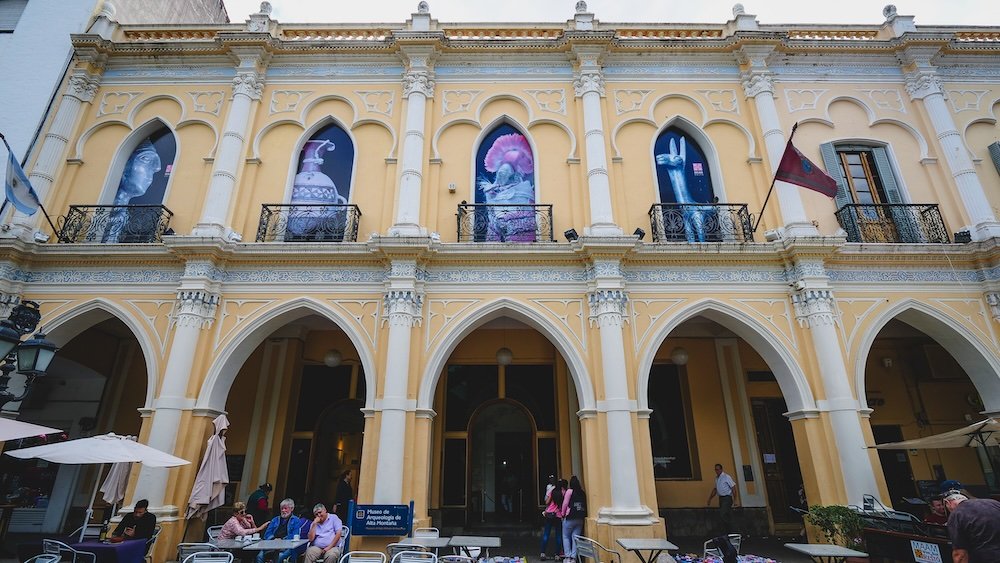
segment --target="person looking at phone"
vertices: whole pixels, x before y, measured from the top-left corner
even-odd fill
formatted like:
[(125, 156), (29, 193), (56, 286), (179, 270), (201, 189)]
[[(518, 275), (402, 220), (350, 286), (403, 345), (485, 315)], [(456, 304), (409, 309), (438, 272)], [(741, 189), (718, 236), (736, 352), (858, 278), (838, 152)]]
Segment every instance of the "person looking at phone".
[(125, 515), (112, 534), (112, 541), (119, 541), (137, 539), (149, 539), (153, 535), (156, 523), (156, 517), (148, 511), (149, 500), (143, 499), (136, 502), (133, 512)]

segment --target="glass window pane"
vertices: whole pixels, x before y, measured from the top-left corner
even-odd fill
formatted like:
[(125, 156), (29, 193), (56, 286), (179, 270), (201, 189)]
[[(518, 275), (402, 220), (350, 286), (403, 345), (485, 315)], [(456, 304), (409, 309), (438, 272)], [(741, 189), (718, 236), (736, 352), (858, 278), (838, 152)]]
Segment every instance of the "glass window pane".
[(858, 201), (857, 203), (862, 204), (871, 204), (875, 203), (871, 193), (869, 192), (856, 192), (857, 197)]
[(534, 418), (537, 429), (542, 431), (555, 430), (555, 401), (554, 378), (553, 370), (551, 365), (509, 365), (506, 369), (506, 396), (523, 404)]
[(863, 178), (855, 178), (853, 182), (854, 187), (856, 191), (870, 191), (870, 187), (867, 179)]
[(863, 166), (859, 164), (853, 164), (849, 166), (850, 170), (850, 176), (857, 178), (865, 178), (867, 177)]
[(467, 429), (472, 412), (483, 402), (498, 397), (498, 367), (494, 365), (479, 365), (471, 366), (449, 365), (447, 369), (445, 423), (445, 429), (449, 431), (462, 431)]
[(847, 162), (850, 164), (861, 164), (861, 158), (859, 154), (855, 153), (844, 153), (846, 157)]
[(651, 412), (649, 423), (655, 478), (692, 478), (693, 474), (686, 416), (685, 412), (688, 401), (681, 383), (681, 378), (677, 366), (672, 364), (655, 364), (650, 371), (648, 390), (648, 401)]
[(466, 439), (446, 439), (444, 446), (444, 459), (442, 475), (443, 498), (442, 499), (443, 505), (454, 506), (464, 506), (466, 502)]

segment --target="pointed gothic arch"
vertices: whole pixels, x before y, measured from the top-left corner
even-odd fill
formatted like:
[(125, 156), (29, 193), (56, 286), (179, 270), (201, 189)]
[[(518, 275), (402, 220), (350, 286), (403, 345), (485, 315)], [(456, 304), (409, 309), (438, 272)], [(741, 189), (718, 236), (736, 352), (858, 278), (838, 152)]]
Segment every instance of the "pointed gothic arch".
[(161, 118), (157, 117), (151, 119), (138, 127), (128, 134), (119, 146), (112, 161), (105, 184), (100, 196), (98, 203), (104, 205), (133, 205), (138, 204), (161, 205), (166, 201), (173, 176), (173, 167), (180, 152), (179, 140), (172, 126)]

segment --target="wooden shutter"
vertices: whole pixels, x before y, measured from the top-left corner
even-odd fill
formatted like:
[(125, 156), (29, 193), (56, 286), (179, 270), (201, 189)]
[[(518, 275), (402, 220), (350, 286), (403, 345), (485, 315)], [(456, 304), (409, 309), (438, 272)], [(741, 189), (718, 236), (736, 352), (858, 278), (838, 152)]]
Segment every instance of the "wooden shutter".
[(27, 4), (27, 0), (0, 0), (0, 32), (13, 32), (19, 19)]
[(999, 175), (1000, 173), (1000, 142), (994, 142), (988, 146), (988, 150), (994, 165), (996, 168)]
[(898, 204), (904, 203), (897, 184), (892, 167), (890, 164), (887, 151), (884, 147), (875, 147), (871, 149), (873, 155), (877, 172), (884, 192), (888, 201), (882, 203)]
[(841, 167), (840, 160), (835, 147), (832, 143), (825, 143), (820, 145), (821, 154), (828, 174), (837, 181), (838, 189), (835, 198), (836, 206), (839, 211), (843, 206), (853, 203), (849, 188)]

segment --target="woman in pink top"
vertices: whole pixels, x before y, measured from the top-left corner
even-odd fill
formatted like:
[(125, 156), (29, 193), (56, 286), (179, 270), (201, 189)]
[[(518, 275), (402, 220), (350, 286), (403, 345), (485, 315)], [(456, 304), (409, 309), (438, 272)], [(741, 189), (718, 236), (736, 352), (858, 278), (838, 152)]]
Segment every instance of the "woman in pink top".
[[(563, 495), (566, 485), (566, 480), (557, 480), (555, 476), (551, 474), (546, 490), (544, 501), (546, 507), (542, 514), (544, 521), (544, 525), (541, 542), (541, 551), (540, 558), (543, 562), (548, 559), (547, 553), (547, 546), (553, 529), (555, 529), (555, 535), (557, 546), (556, 553), (562, 553), (560, 547), (562, 534), (561, 533), (561, 507)], [(558, 558), (557, 554), (554, 558)]]
[(252, 516), (246, 513), (246, 505), (242, 502), (234, 502), (233, 510), (234, 514), (223, 526), (219, 535), (219, 539), (234, 539), (238, 536), (245, 536), (254, 534), (259, 532), (266, 528), (267, 522), (260, 526), (256, 525)]

